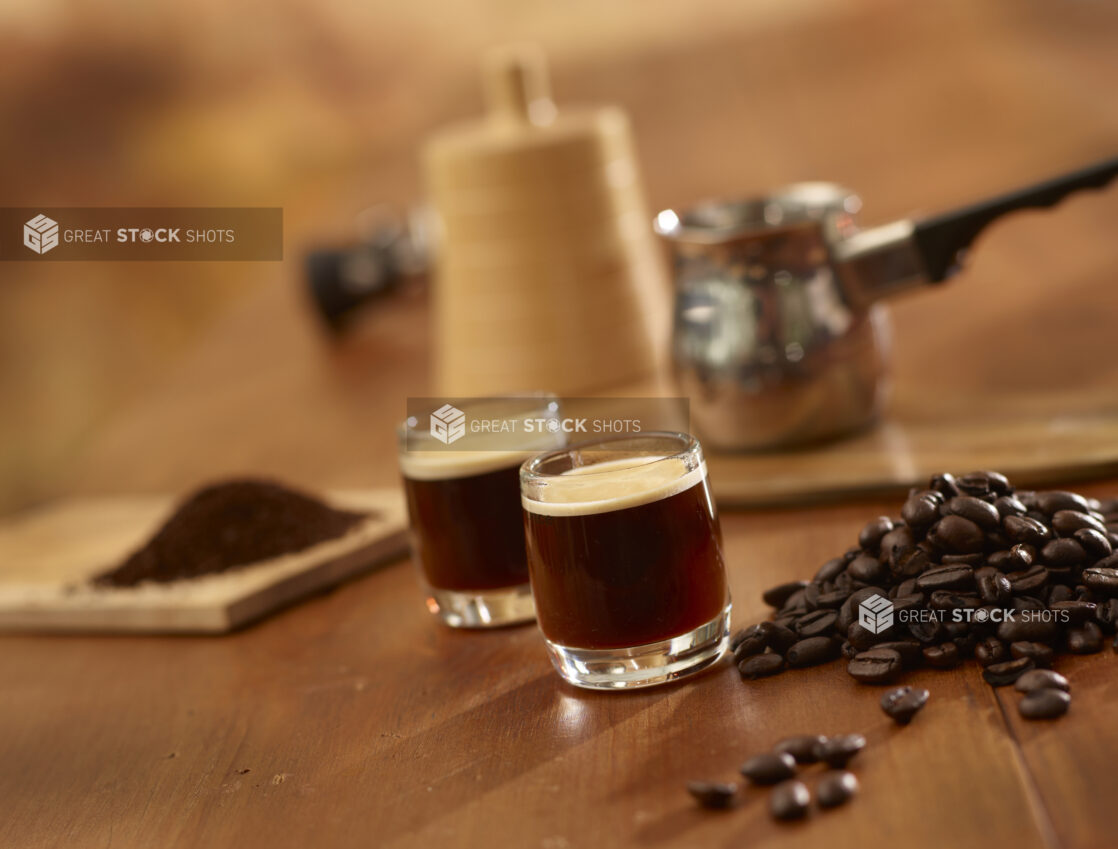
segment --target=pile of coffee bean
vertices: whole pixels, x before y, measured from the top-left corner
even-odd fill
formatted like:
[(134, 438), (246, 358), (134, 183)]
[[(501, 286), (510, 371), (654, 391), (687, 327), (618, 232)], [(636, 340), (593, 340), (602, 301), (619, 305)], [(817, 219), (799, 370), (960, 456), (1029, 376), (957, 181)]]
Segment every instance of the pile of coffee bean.
[[(859, 734), (845, 734), (831, 737), (819, 735), (800, 735), (782, 740), (770, 751), (749, 758), (740, 768), (741, 773), (754, 787), (772, 787), (769, 797), (769, 812), (774, 819), (785, 822), (803, 819), (811, 808), (811, 793), (807, 785), (797, 774), (800, 767), (821, 762), (826, 768), (815, 785), (816, 802), (820, 809), (830, 809), (843, 805), (857, 793), (860, 785), (856, 777), (846, 766), (866, 745), (866, 738)], [(689, 781), (686, 788), (701, 806), (713, 809), (729, 809), (740, 800), (738, 784), (731, 782)]]
[[(772, 619), (739, 631), (730, 642), (742, 679), (756, 679), (845, 657), (849, 674), (864, 684), (886, 684), (914, 667), (953, 668), (971, 656), (984, 668), (984, 677), (993, 687), (1013, 684), (1033, 669), (1049, 667), (1061, 652), (1084, 654), (1102, 651), (1105, 634), (1115, 634), (1118, 622), (1118, 499), (1101, 501), (1067, 491), (1017, 491), (1000, 472), (980, 471), (958, 477), (945, 473), (932, 477), (926, 489), (912, 489), (898, 517), (879, 516), (862, 527), (857, 546), (823, 564), (813, 579), (783, 584), (764, 592), (763, 599), (776, 610)], [(1028, 691), (1020, 705), (1021, 715), (1031, 718), (1058, 716), (1068, 709), (1067, 690), (1050, 686)]]

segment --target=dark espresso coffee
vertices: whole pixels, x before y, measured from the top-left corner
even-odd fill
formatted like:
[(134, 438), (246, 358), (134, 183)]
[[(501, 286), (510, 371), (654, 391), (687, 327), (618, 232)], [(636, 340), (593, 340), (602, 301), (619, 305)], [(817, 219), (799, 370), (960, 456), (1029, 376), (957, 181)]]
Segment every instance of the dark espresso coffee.
[(573, 475), (581, 478), (576, 488), (566, 487), (557, 501), (524, 501), (529, 566), (540, 628), (550, 642), (569, 648), (606, 649), (637, 646), (670, 639), (709, 623), (721, 614), (728, 603), (720, 532), (703, 465), (689, 471), (680, 460), (667, 460), (645, 467), (626, 468), (624, 460), (612, 471), (609, 463), (594, 465)]
[(426, 580), (432, 588), (459, 591), (492, 590), (528, 584), (528, 571), (525, 556), (525, 541), (519, 490), (518, 471), (522, 456), (505, 457), (503, 467), (486, 466), (475, 457), (462, 464), (451, 455), (444, 455), (421, 464), (413, 460), (401, 460), (412, 535), (413, 551)]

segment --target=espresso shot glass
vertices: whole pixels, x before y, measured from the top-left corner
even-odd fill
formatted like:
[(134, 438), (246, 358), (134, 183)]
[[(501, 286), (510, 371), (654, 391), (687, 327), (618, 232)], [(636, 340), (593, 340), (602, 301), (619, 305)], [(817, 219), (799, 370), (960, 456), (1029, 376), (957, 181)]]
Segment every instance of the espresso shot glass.
[(524, 464), (520, 472), (530, 576), (538, 623), (558, 674), (576, 686), (597, 689), (620, 689), (650, 686), (690, 675), (714, 664), (728, 648), (731, 605), (725, 572), (720, 525), (708, 485), (706, 464), (698, 441), (684, 433), (655, 432), (637, 436), (611, 438), (538, 455)]
[[(530, 590), (518, 474), (521, 464), (538, 451), (564, 444), (561, 432), (538, 427), (557, 419), (558, 403), (553, 396), (539, 394), (526, 397), (475, 400), (454, 409), (462, 423), (502, 421), (521, 431), (471, 434), (449, 445), (425, 424), (411, 418), (398, 428), (398, 456), (409, 516), (411, 548), (429, 610), (449, 626), (461, 628), (487, 628), (530, 622), (536, 617)], [(530, 420), (537, 424), (536, 434), (523, 434), (523, 423)]]

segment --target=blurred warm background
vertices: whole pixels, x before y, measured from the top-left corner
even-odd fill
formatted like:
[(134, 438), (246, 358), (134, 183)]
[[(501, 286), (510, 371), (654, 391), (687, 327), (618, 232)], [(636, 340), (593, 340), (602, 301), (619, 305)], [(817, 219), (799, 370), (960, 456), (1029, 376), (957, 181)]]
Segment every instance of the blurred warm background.
[[(481, 111), (476, 62), (485, 48), (511, 40), (536, 40), (550, 56), (554, 92), (559, 102), (615, 102), (630, 111), (652, 207), (755, 192), (792, 180), (825, 178), (854, 186), (864, 197), (867, 224), (920, 209), (938, 209), (1113, 154), (1118, 146), (1114, 53), (1118, 38), (1118, 5), (1102, 2), (837, 0), (477, 2), (314, 0), (139, 2), (36, 0), (0, 5), (0, 196), (4, 205), (277, 205), (285, 207), (286, 261), (279, 265), (0, 263), (0, 510), (10, 510), (68, 491), (177, 488), (208, 474), (246, 466), (349, 485), (368, 479), (396, 401), (363, 393), (384, 369), (410, 368), (422, 376), (425, 341), (401, 334), (397, 317), (424, 311), (422, 295), (382, 309), (343, 344), (325, 341), (298, 296), (304, 250), (353, 238), (355, 214), (376, 201), (404, 207), (421, 199), (416, 145), (434, 128)], [(948, 387), (952, 374), (938, 374), (931, 351), (939, 332), (918, 322), (918, 307), (903, 303), (896, 312), (907, 342), (898, 349), (898, 368), (928, 374), (927, 392)], [(1080, 292), (1052, 322), (1077, 328), (1065, 363), (1083, 362), (1112, 334), (1114, 316), (1093, 315), (1089, 293)], [(1033, 390), (1065, 379), (1037, 338), (1020, 339), (1006, 326), (1006, 345), (1020, 347), (1021, 371), (987, 376)], [(294, 386), (302, 387), (298, 405), (332, 407), (330, 418), (289, 418), (282, 403)], [(1079, 200), (1067, 215), (1114, 219), (1118, 203), (1098, 197)], [(1043, 245), (1043, 220), (1022, 223), (1018, 243), (1051, 252), (1076, 246)], [(352, 445), (352, 462), (321, 460), (315, 445)], [(945, 293), (965, 323), (966, 292)], [(1010, 319), (1013, 281), (1004, 281)]]

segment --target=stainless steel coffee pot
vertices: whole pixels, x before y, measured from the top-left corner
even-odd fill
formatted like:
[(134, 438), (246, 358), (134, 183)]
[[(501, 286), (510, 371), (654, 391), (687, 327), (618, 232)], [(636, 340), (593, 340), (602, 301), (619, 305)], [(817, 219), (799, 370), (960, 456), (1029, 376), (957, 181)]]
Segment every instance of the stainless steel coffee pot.
[(831, 183), (796, 183), (758, 199), (701, 205), (685, 211), (663, 210), (655, 219), (655, 229), (670, 245), (674, 267), (673, 362), (681, 390), (690, 398), (692, 422), (707, 443), (720, 449), (751, 450), (798, 445), (851, 433), (871, 423), (882, 409), (887, 389), (889, 328), (881, 300), (900, 292), (944, 281), (959, 269), (964, 253), (984, 227), (1006, 213), (1027, 207), (1050, 206), (1074, 190), (1102, 187), (1118, 173), (1118, 158), (1008, 194), (923, 220), (902, 220), (870, 229), (859, 229), (854, 219), (862, 203), (853, 192)]

